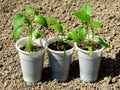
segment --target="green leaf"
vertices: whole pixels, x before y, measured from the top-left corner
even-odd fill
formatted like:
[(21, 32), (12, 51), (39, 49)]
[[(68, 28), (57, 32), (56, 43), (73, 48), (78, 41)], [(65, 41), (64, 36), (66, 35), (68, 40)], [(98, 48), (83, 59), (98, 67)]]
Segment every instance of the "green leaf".
[(63, 28), (63, 29), (67, 29), (69, 27), (67, 25), (63, 24), (61, 24)]
[(39, 28), (37, 28), (32, 32), (32, 36), (35, 37), (36, 37), (36, 36), (38, 32)]
[(63, 39), (64, 42), (69, 42), (74, 40), (69, 36), (64, 38)]
[(102, 46), (108, 48), (106, 47), (110, 47), (109, 44), (107, 44), (104, 40), (97, 36), (96, 37), (95, 35), (93, 40), (97, 42)]
[(44, 17), (41, 15), (37, 15), (36, 17), (35, 15), (34, 22), (40, 24), (45, 27), (48, 28), (48, 25), (46, 20), (45, 17)]
[(41, 38), (43, 36), (44, 32), (42, 31), (38, 33), (38, 30), (40, 29), (36, 28), (32, 33), (32, 36), (36, 37), (34, 38), (36, 39)]
[(81, 11), (82, 11), (86, 12), (90, 17), (92, 14), (92, 7), (90, 5), (86, 4), (86, 5), (82, 7)]
[(25, 27), (21, 26), (14, 32), (14, 40), (16, 40), (22, 35), (24, 28)]
[(89, 16), (85, 11), (81, 11), (79, 12), (75, 12), (74, 14), (77, 18), (83, 22), (88, 22), (86, 23), (90, 22), (91, 18), (90, 14)]
[(92, 45), (88, 45), (89, 56), (90, 55), (91, 57), (93, 53), (92, 46)]
[(38, 13), (35, 9), (30, 6), (28, 7), (27, 7), (25, 11), (27, 12), (25, 13), (29, 15), (35, 13), (37, 14)]
[(78, 34), (80, 41), (86, 40), (85, 39), (87, 35), (87, 30), (82, 26), (78, 28)]
[(18, 14), (14, 17), (13, 22), (13, 29), (15, 32), (17, 28), (18, 29), (23, 23), (25, 19), (24, 15), (22, 14)]
[(73, 30), (72, 29), (69, 33), (69, 38), (67, 39), (71, 39), (75, 42), (80, 43), (79, 39), (76, 32)]
[(101, 27), (101, 26), (100, 22), (96, 21), (92, 23), (91, 26), (92, 29), (100, 29)]
[(49, 22), (51, 25), (58, 24), (56, 20), (52, 18), (46, 18), (47, 22)]
[(63, 31), (63, 28), (61, 24), (55, 24), (49, 27), (51, 27), (51, 28), (59, 32), (59, 33)]
[(37, 39), (41, 38), (44, 34), (44, 32), (42, 31), (38, 33), (35, 37)]
[(32, 23), (30, 19), (26, 16), (24, 16), (25, 18), (26, 23), (29, 25), (33, 24)]

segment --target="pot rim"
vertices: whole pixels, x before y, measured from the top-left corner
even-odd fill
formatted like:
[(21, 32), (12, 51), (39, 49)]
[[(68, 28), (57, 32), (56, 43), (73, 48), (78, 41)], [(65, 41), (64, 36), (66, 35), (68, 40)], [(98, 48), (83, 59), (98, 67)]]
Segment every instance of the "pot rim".
[[(48, 47), (49, 52), (50, 51), (56, 53), (64, 53), (64, 51), (59, 51), (53, 50)], [(48, 42), (48, 46), (49, 46), (49, 41), (52, 39), (60, 37), (58, 36), (53, 36), (55, 37), (51, 37), (46, 41)], [(67, 52), (67, 53), (72, 50), (73, 50), (74, 46), (74, 43), (71, 43), (73, 47), (70, 49), (65, 51)], [(59, 36), (62, 37), (64, 36)], [(66, 35), (65, 37), (67, 37)], [(57, 41), (57, 40), (56, 39), (56, 41)], [(52, 41), (52, 43), (53, 43), (53, 42)]]
[[(88, 53), (90, 52), (86, 50), (84, 50), (78, 47), (77, 43), (75, 41), (74, 46), (77, 47), (80, 51)], [(106, 48), (102, 46), (102, 48), (100, 49), (96, 49), (98, 50), (92, 51), (95, 53), (105, 49)], [(89, 36), (92, 37), (92, 35)], [(102, 39), (104, 40), (103, 37)], [(97, 36), (96, 34), (95, 36)], [(87, 38), (86, 37), (86, 39), (87, 39)]]
[[(22, 38), (21, 38), (18, 40), (17, 41), (15, 44), (16, 49), (20, 52), (26, 54), (38, 53), (46, 49), (47, 47), (47, 43), (45, 39), (41, 38), (44, 42), (45, 40), (46, 45), (42, 47), (44, 47), (45, 48), (36, 52), (30, 52), (24, 51), (20, 49), (20, 45), (19, 47), (18, 44), (20, 41), (28, 39), (28, 37), (24, 37)], [(22, 47), (22, 44), (21, 45)]]
[[(75, 47), (77, 47), (77, 49), (83, 52), (89, 53), (89, 51), (85, 50), (82, 49), (78, 47), (77, 43), (74, 43)], [(100, 48), (102, 49), (98, 49), (94, 51), (93, 52), (95, 53), (100, 51), (104, 49), (105, 47)]]

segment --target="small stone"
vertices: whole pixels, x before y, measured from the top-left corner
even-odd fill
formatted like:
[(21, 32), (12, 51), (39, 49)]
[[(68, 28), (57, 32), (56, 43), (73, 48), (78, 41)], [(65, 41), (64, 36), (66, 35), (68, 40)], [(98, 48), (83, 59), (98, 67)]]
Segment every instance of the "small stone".
[(113, 84), (114, 83), (117, 81), (117, 77), (115, 77), (111, 80)]
[(104, 80), (108, 80), (110, 78), (106, 77), (105, 76)]
[(4, 84), (4, 87), (7, 87), (8, 85), (8, 83), (6, 81)]
[(107, 85), (110, 84), (111, 80), (111, 77), (105, 77), (104, 80), (105, 80)]
[(102, 89), (99, 90), (111, 90), (111, 86), (107, 85), (106, 85), (100, 88)]
[(120, 78), (120, 74), (118, 77)]
[(120, 79), (116, 80), (119, 82), (120, 82)]

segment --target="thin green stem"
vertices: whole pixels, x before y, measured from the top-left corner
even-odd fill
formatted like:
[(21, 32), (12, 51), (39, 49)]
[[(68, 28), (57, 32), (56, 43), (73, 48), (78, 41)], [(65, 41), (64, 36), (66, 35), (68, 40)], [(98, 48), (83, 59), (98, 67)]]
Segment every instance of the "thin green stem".
[(94, 30), (92, 29), (91, 28), (92, 32), (92, 42), (93, 44), (94, 34)]
[(86, 28), (86, 29), (88, 33), (88, 41), (90, 41), (90, 32), (88, 27), (89, 27), (87, 23)]
[(29, 25), (31, 26), (27, 26), (29, 27), (28, 34), (28, 49), (27, 47), (28, 51), (32, 51), (32, 44), (33, 46), (32, 39), (32, 25)]

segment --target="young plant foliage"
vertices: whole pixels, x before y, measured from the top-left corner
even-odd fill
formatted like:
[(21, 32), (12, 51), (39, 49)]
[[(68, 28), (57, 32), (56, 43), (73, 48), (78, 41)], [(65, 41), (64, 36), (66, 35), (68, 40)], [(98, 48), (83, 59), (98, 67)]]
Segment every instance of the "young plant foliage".
[(109, 45), (102, 39), (98, 36), (95, 36), (95, 30), (97, 30), (101, 29), (102, 24), (101, 26), (100, 22), (96, 21), (93, 21), (92, 18), (92, 7), (90, 5), (86, 4), (86, 5), (82, 7), (80, 11), (74, 12), (74, 14), (82, 23), (82, 24), (78, 29), (77, 31), (73, 30), (69, 32), (69, 40), (73, 40), (71, 41), (76, 42), (79, 44), (81, 44), (82, 41), (87, 40), (88, 42), (88, 47), (89, 55), (92, 56), (93, 52), (93, 43), (96, 42), (100, 44), (101, 46), (105, 47), (109, 47)]
[[(15, 41), (16, 40), (19, 39), (22, 34), (24, 30), (24, 27), (27, 27), (28, 33), (28, 43), (27, 41), (25, 50), (31, 52), (29, 51), (34, 51), (35, 47), (33, 41), (33, 37), (36, 39), (41, 38), (44, 33), (45, 32), (40, 31), (39, 33), (39, 27), (36, 27), (36, 29), (32, 28), (35, 27), (34, 25), (38, 26), (36, 24), (43, 26), (47, 28), (48, 28), (48, 25), (45, 17), (39, 14), (39, 12), (35, 9), (31, 7), (27, 7), (25, 10), (25, 13), (23, 14), (18, 14), (14, 17), (13, 22), (13, 35), (14, 33), (13, 37)], [(31, 14), (34, 15), (34, 19), (31, 18)]]
[[(64, 55), (66, 55), (66, 50), (64, 45), (65, 44), (61, 43), (67, 41), (67, 39), (65, 35), (64, 34), (64, 30), (68, 28), (68, 26), (63, 24), (58, 23), (55, 19), (51, 18), (47, 18), (47, 22), (51, 23), (50, 24), (50, 28), (56, 31), (57, 31), (59, 39), (58, 40), (59, 44), (58, 45), (60, 45), (60, 42), (64, 48)], [(61, 38), (61, 36), (62, 36), (62, 37)], [(59, 47), (60, 46), (58, 46), (58, 47)]]

